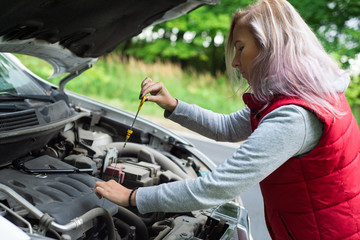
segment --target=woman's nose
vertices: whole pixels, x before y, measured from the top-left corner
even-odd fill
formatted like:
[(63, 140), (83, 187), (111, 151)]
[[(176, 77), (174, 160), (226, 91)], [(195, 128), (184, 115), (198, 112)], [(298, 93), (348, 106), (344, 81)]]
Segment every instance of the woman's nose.
[(239, 62), (236, 56), (233, 58), (232, 65), (233, 68), (238, 68), (239, 66)]

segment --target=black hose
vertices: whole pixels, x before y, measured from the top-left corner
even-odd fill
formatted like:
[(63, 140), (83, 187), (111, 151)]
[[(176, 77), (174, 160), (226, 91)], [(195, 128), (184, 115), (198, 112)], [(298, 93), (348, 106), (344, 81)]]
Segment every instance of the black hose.
[(152, 213), (148, 213), (144, 215), (142, 215), (140, 216), (142, 220), (145, 224), (147, 226), (153, 225), (158, 219), (163, 219), (165, 215), (165, 213), (161, 212), (150, 212)]
[(117, 230), (119, 234), (122, 238), (127, 239), (130, 232), (130, 228), (129, 228), (130, 226), (121, 220), (115, 217), (114, 219), (114, 223), (115, 227)]
[(101, 217), (104, 220), (105, 224), (108, 234), (108, 239), (111, 240), (116, 240), (118, 239), (115, 234), (115, 229), (113, 220), (110, 214), (105, 209), (101, 208), (94, 208), (84, 214), (79, 218), (83, 220), (84, 224), (85, 223), (92, 220), (97, 217)]
[(135, 226), (136, 228), (136, 239), (142, 240), (146, 240), (149, 239), (148, 230), (145, 224), (139, 216), (127, 209), (123, 207), (119, 206), (118, 211), (118, 213), (114, 216), (128, 224), (130, 226)]

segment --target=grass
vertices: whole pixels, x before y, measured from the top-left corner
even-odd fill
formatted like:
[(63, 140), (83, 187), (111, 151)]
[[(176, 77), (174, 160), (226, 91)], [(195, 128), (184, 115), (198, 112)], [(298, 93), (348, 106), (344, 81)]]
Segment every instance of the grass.
[[(93, 68), (89, 69), (78, 77), (72, 80), (66, 85), (66, 89), (89, 97), (116, 107), (132, 112), (136, 112), (139, 102), (140, 84), (145, 77), (150, 77), (155, 81), (159, 81), (163, 82), (171, 94), (175, 97), (189, 103), (193, 103), (216, 112), (225, 113), (235, 112), (244, 106), (240, 97), (233, 94), (229, 83), (224, 75), (220, 75), (215, 78), (209, 74), (200, 74), (190, 70), (186, 71), (182, 70), (180, 66), (175, 64), (158, 61), (154, 63), (146, 63), (131, 58), (124, 62), (119, 56), (112, 54), (101, 58), (93, 64)], [(52, 69), (50, 65), (43, 61), (32, 57), (17, 55), (24, 65), (36, 74), (45, 79), (52, 74)], [(163, 110), (155, 104), (147, 103), (142, 109), (142, 114), (152, 116), (162, 116)], [(62, 77), (67, 75), (62, 76), (47, 80), (57, 85)]]

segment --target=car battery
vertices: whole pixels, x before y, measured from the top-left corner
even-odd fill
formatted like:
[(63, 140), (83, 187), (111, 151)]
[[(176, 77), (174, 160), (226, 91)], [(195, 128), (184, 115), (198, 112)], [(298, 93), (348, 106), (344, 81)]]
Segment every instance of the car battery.
[(123, 163), (118, 163), (114, 164), (114, 163), (107, 167), (104, 174), (104, 178), (109, 179), (113, 179), (117, 181), (127, 188), (150, 186), (154, 185), (157, 181), (157, 174), (161, 166), (145, 162), (125, 162)]

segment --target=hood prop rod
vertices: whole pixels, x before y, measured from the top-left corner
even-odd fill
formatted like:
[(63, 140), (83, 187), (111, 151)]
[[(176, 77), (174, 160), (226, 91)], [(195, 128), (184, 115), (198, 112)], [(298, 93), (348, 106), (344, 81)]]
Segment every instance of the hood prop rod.
[(59, 87), (59, 91), (60, 93), (64, 93), (65, 85), (72, 79), (78, 76), (85, 71), (91, 68), (92, 66), (92, 64), (88, 63), (90, 64), (87, 64), (83, 67), (80, 69), (73, 72), (72, 72), (62, 79), (60, 80)]

